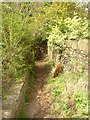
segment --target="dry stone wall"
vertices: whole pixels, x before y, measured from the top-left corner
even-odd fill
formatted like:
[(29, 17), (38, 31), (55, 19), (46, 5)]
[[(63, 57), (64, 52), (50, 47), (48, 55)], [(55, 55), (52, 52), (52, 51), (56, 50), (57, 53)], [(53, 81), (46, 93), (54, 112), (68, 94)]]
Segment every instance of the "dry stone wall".
[(52, 61), (54, 65), (56, 65), (60, 63), (60, 62), (63, 63), (64, 69), (64, 71), (69, 72), (71, 69), (71, 71), (75, 71), (76, 69), (76, 71), (81, 70), (87, 71), (88, 67), (88, 40), (86, 39), (82, 40), (77, 40), (79, 41), (73, 40), (69, 40), (65, 41), (65, 46), (63, 50), (61, 49), (60, 45), (55, 44), (53, 47), (48, 46), (48, 53), (49, 57)]
[[(62, 80), (64, 84), (64, 88), (61, 94), (66, 96), (61, 96), (61, 99), (66, 101), (72, 99), (70, 100), (75, 100), (75, 105), (77, 110), (75, 110), (80, 112), (76, 114), (82, 116), (83, 116), (83, 112), (83, 108), (85, 108), (85, 113), (87, 110), (87, 115), (88, 113), (88, 40), (77, 40), (79, 41), (73, 40), (68, 40), (61, 46), (60, 44), (56, 44), (49, 46), (48, 47), (48, 55), (51, 57), (49, 57), (52, 61), (54, 65), (54, 69), (55, 67), (56, 69), (55, 65), (56, 66), (60, 63), (62, 63), (64, 68), (63, 73), (60, 73), (58, 77), (54, 79), (59, 80), (60, 80), (60, 84), (59, 85), (62, 89), (62, 82), (61, 82)], [(78, 109), (82, 108), (82, 110), (78, 111), (80, 110)], [(52, 71), (52, 75), (53, 77), (53, 73)], [(76, 106), (81, 105), (78, 107)], [(65, 97), (65, 99), (62, 98)], [(83, 97), (83, 101), (82, 99)], [(80, 115), (81, 113), (82, 115)], [(51, 47), (52, 46), (54, 47)]]

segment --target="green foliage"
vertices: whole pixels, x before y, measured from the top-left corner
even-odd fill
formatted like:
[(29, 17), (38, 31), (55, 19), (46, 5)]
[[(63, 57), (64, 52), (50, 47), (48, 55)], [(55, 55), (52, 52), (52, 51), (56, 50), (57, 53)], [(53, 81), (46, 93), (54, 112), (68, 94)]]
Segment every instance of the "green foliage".
[(54, 44), (58, 44), (64, 47), (65, 46), (64, 44), (65, 40), (74, 40), (87, 39), (89, 38), (88, 31), (88, 21), (86, 17), (83, 19), (79, 18), (81, 17), (75, 16), (72, 18), (68, 17), (64, 19), (62, 18), (63, 19), (58, 19), (58, 20), (55, 26), (53, 26), (51, 32), (49, 33), (49, 37), (46, 39), (50, 40), (47, 42), (49, 42), (49, 46), (54, 46)]
[(26, 108), (22, 108), (20, 112), (19, 111), (18, 119), (26, 118), (25, 109)]
[[(52, 105), (51, 110), (50, 108), (52, 114), (58, 114), (58, 117), (60, 114), (60, 117), (73, 118), (79, 117), (78, 118), (88, 117), (88, 94), (87, 90), (88, 86), (88, 76), (85, 77), (85, 74), (81, 74), (79, 71), (78, 74), (74, 72), (70, 72), (69, 70), (69, 73), (65, 72), (61, 74), (57, 77), (56, 78), (52, 78), (51, 75), (48, 79), (48, 83), (51, 88), (52, 88), (50, 92), (50, 93), (52, 96)], [(83, 83), (87, 84), (86, 85), (86, 87), (83, 87)]]
[(52, 92), (51, 90), (51, 94), (56, 96), (60, 94), (61, 93), (63, 92), (57, 90), (53, 90)]
[[(87, 11), (85, 11), (85, 7), (80, 4), (72, 2), (25, 2), (12, 2), (8, 3), (2, 3), (2, 61), (3, 65), (2, 67), (3, 77), (3, 81), (2, 79), (4, 89), (3, 92), (7, 90), (7, 89), (14, 81), (18, 81), (22, 76), (22, 79), (27, 71), (30, 73), (30, 80), (31, 80), (31, 76), (34, 76), (35, 56), (37, 54), (38, 48), (42, 48), (42, 44), (45, 40), (45, 44), (48, 41), (50, 45), (54, 47), (55, 42), (56, 43), (61, 45), (61, 49), (64, 45), (64, 41), (69, 39), (76, 40), (81, 39), (88, 38), (88, 31)], [(64, 114), (64, 117), (73, 116), (73, 117), (87, 117), (87, 96), (86, 91), (83, 92), (78, 89), (77, 93), (74, 93), (75, 97), (73, 97), (72, 90), (70, 90), (70, 93), (67, 92), (65, 82), (66, 80), (70, 80), (71, 85), (74, 87), (77, 81), (78, 78), (79, 80), (81, 75), (83, 80), (87, 81), (87, 76), (83, 74), (84, 75), (81, 74), (83, 70), (82, 65), (78, 74), (66, 73), (61, 74), (59, 77), (52, 79), (51, 77), (49, 80), (49, 85), (52, 87), (51, 94), (54, 97), (52, 101), (54, 105), (53, 110), (55, 113), (59, 110), (60, 113)], [(74, 112), (69, 108), (68, 107), (69, 102), (66, 99), (71, 98), (76, 100), (76, 105), (77, 111), (75, 112), (75, 116), (73, 114)], [(20, 119), (26, 117), (24, 109), (22, 109), (19, 116)], [(33, 81), (30, 82), (29, 87), (32, 87), (33, 83)], [(28, 102), (28, 98), (26, 96), (26, 102)], [(71, 64), (73, 64), (73, 60)]]
[(14, 2), (10, 3), (2, 3), (2, 52), (3, 61), (2, 59), (3, 67), (2, 65), (3, 77), (3, 85), (7, 86), (7, 85), (12, 83), (13, 81), (18, 80), (22, 77), (23, 77), (25, 72), (29, 70), (31, 72), (30, 73), (34, 74), (34, 64), (35, 58), (34, 58), (37, 53), (37, 49), (41, 46), (43, 42), (48, 40), (49, 38), (49, 42), (53, 43), (57, 42), (59, 44), (64, 45), (64, 40), (68, 39), (87, 38), (87, 11), (85, 11), (85, 6), (83, 6), (77, 3), (71, 2), (35, 2), (28, 2), (30, 3), (24, 2), (23, 3), (17, 2)]
[(18, 80), (25, 75), (26, 70), (33, 71), (34, 59), (34, 55), (32, 51), (32, 44), (33, 44), (31, 32), (30, 34), (29, 29), (27, 22), (28, 22), (28, 18), (26, 16), (25, 20), (22, 16), (21, 10), (24, 6), (21, 6), (21, 9), (20, 8), (19, 10), (20, 5), (16, 3), (8, 3), (4, 4), (3, 2), (2, 7), (3, 5), (2, 14), (2, 45), (3, 55), (2, 53), (3, 61), (3, 85), (5, 85), (7, 87), (12, 82), (16, 80)]

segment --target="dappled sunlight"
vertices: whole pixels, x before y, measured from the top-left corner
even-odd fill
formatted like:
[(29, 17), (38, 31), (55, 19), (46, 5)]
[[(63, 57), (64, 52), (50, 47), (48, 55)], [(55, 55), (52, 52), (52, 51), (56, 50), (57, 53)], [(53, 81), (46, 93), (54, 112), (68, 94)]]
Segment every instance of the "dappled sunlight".
[(88, 4), (83, 3), (76, 1), (78, 2), (5, 2), (1, 3), (2, 7), (1, 9), (2, 19), (1, 31), (2, 41), (2, 74), (2, 104), (3, 118), (13, 117), (20, 118), (84, 118), (88, 118), (88, 51), (88, 40), (90, 37), (88, 33), (88, 12), (87, 10)]

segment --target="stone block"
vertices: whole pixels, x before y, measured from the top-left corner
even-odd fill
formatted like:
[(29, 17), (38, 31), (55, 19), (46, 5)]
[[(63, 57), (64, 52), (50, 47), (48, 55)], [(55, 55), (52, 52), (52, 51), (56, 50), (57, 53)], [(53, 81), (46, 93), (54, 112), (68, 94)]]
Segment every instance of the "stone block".
[(8, 95), (6, 100), (3, 100), (2, 103), (2, 109), (8, 109), (6, 108), (11, 109), (15, 109), (19, 96), (17, 95)]
[(72, 50), (73, 49), (77, 49), (78, 48), (78, 44), (77, 40), (73, 40), (71, 43)]
[(74, 48), (72, 49), (77, 49), (78, 45), (78, 44), (77, 40), (67, 40), (66, 43), (67, 47)]
[(78, 49), (84, 52), (88, 52), (88, 40), (79, 40), (78, 43)]
[(2, 110), (2, 118), (12, 118), (12, 110), (10, 109), (4, 109), (6, 110)]
[(8, 94), (5, 100), (2, 101), (2, 117), (5, 118), (13, 118), (18, 117), (19, 112), (20, 110), (24, 105), (23, 101), (24, 101), (26, 90), (28, 89), (27, 86), (26, 82), (25, 81), (21, 81), (23, 82), (17, 83), (12, 85), (8, 92)]
[(13, 87), (12, 85), (9, 91), (10, 95), (12, 94), (16, 95), (20, 93), (21, 90), (24, 83), (24, 82), (19, 83), (13, 84)]

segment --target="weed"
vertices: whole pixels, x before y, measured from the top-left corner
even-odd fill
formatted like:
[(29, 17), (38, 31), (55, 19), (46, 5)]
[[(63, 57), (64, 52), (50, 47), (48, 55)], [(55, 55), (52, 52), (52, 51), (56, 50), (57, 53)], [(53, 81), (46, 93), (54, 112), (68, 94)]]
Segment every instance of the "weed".
[[(53, 96), (51, 102), (52, 100), (52, 104), (53, 108), (52, 106), (51, 111), (52, 114), (56, 114), (56, 113), (60, 115), (62, 117), (70, 118), (73, 117), (75, 118), (80, 117), (88, 117), (88, 97), (87, 90), (86, 90), (88, 86), (86, 83), (87, 80), (88, 82), (87, 75), (82, 73), (82, 69), (81, 71), (75, 73), (70, 71), (69, 73), (65, 72), (61, 74), (57, 77), (56, 78), (52, 78), (50, 75), (48, 78), (48, 83), (51, 88), (52, 88), (50, 92), (51, 95)], [(86, 87), (82, 86), (82, 85), (85, 81)], [(66, 88), (67, 85), (67, 90)]]

